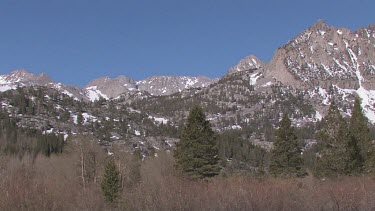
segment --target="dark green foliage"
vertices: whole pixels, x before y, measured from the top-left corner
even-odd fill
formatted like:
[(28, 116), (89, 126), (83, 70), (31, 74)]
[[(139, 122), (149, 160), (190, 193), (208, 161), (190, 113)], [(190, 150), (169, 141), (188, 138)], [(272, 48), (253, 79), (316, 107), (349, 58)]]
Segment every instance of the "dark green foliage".
[(370, 130), (368, 126), (368, 120), (364, 114), (361, 107), (361, 103), (359, 98), (356, 98), (352, 112), (349, 126), (350, 138), (350, 149), (352, 160), (350, 164), (350, 170), (354, 173), (360, 173), (364, 170), (366, 172), (371, 172), (375, 170), (374, 146), (371, 142), (370, 134)]
[(174, 155), (176, 159), (177, 167), (181, 170), (194, 178), (201, 178), (210, 177), (214, 176), (218, 174), (220, 170), (218, 163), (218, 151), (217, 147), (216, 134), (212, 129), (210, 123), (206, 120), (206, 116), (200, 107), (196, 106), (190, 111), (188, 118), (187, 123), (181, 134), (180, 141), (176, 145), (176, 149)]
[(49, 134), (45, 134), (40, 131), (35, 129), (25, 128), (21, 128), (17, 126), (15, 119), (9, 117), (6, 111), (0, 111), (0, 150), (5, 153), (15, 155), (22, 157), (26, 153), (34, 155), (41, 153), (47, 156), (49, 156), (54, 153), (62, 153), (64, 146), (64, 140), (62, 135)]
[(241, 137), (241, 131), (228, 131), (218, 136), (219, 154), (220, 159), (225, 167), (237, 170), (255, 170), (264, 165), (266, 154), (266, 150), (265, 150), (258, 146), (256, 146), (248, 139)]
[(352, 163), (353, 160), (352, 153), (357, 153), (354, 151), (350, 151), (348, 146), (352, 145), (352, 149), (355, 149), (355, 146), (350, 142), (348, 130), (348, 124), (342, 117), (334, 101), (332, 101), (327, 115), (323, 118), (322, 123), (322, 129), (318, 132), (317, 137), (318, 144), (317, 148), (318, 152), (318, 157), (316, 163), (316, 167), (315, 174), (318, 176), (335, 176), (342, 175), (350, 173), (350, 171), (354, 162)]
[(274, 143), (274, 147), (271, 153), (270, 167), (269, 170), (272, 175), (280, 177), (300, 177), (306, 175), (306, 172), (303, 165), (303, 160), (301, 156), (301, 150), (298, 144), (297, 138), (291, 125), (291, 122), (287, 115), (288, 114), (284, 114), (281, 124), (280, 128), (276, 131), (276, 139)]
[(77, 117), (77, 123), (78, 125), (82, 125), (84, 120), (83, 116), (81, 112), (78, 112)]
[(62, 152), (64, 145), (64, 140), (62, 135), (57, 136), (53, 134), (45, 134), (47, 135), (40, 136), (37, 141), (37, 145), (36, 152), (40, 152), (47, 156), (49, 156), (54, 153), (62, 153)]
[(120, 174), (116, 167), (115, 163), (113, 159), (111, 159), (107, 164), (105, 168), (104, 176), (102, 181), (101, 186), (104, 197), (106, 201), (111, 203), (116, 202), (119, 196), (120, 186)]

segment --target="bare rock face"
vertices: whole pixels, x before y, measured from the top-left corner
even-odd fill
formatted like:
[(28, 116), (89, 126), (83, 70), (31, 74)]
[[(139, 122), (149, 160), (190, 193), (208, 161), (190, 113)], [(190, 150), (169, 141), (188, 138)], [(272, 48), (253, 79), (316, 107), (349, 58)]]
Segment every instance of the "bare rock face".
[(86, 93), (86, 94), (92, 101), (97, 100), (101, 97), (108, 99), (111, 98), (115, 98), (121, 94), (125, 92), (130, 92), (135, 91), (137, 90), (136, 86), (136, 82), (132, 79), (128, 77), (124, 76), (118, 76), (117, 78), (113, 78), (105, 77), (99, 78), (91, 82), (85, 87)]
[(334, 85), (347, 89), (357, 89), (362, 85), (368, 89), (374, 89), (375, 86), (373, 82), (375, 71), (375, 31), (373, 25), (353, 32), (348, 29), (329, 26), (322, 20), (319, 21), (277, 50), (273, 58), (266, 67), (267, 71), (266, 76), (273, 77), (287, 85), (294, 85), (298, 87), (309, 87), (318, 86), (327, 87)]
[(149, 92), (152, 95), (169, 95), (178, 92), (180, 92), (185, 89), (204, 87), (206, 87), (218, 80), (217, 79), (213, 79), (203, 76), (194, 77), (184, 76), (154, 76), (137, 82), (138, 88), (140, 90)]
[(238, 72), (245, 71), (253, 69), (259, 69), (259, 68), (264, 66), (264, 64), (260, 59), (253, 55), (249, 55), (243, 59), (235, 66), (230, 68), (228, 72), (228, 74), (230, 74)]
[[(283, 86), (298, 90), (304, 90), (307, 94), (305, 98), (310, 101), (318, 113), (324, 114), (331, 98), (335, 96), (340, 99), (343, 111), (351, 106), (355, 96), (362, 98), (362, 107), (365, 114), (373, 124), (375, 121), (375, 24), (354, 31), (344, 28), (331, 26), (327, 24), (321, 19), (313, 25), (301, 33), (284, 45), (278, 48), (270, 62), (263, 64), (258, 67), (252, 64), (252, 55), (240, 61), (238, 65), (230, 69), (231, 75), (236, 75), (232, 73), (244, 71), (249, 68), (254, 68), (249, 70), (249, 77), (251, 85), (256, 89), (265, 87), (269, 84), (279, 84)], [(347, 111), (343, 113), (350, 115)]]
[(120, 76), (114, 79), (107, 77), (100, 78), (91, 82), (85, 87), (86, 95), (93, 101), (99, 99), (100, 96), (107, 99), (120, 97), (120, 96), (127, 96), (132, 93), (144, 93), (146, 92), (152, 95), (169, 95), (177, 92), (181, 92), (182, 90), (192, 88), (205, 87), (216, 81), (218, 79), (211, 79), (207, 77), (201, 76), (197, 77), (181, 76), (154, 76), (143, 80), (137, 81), (125, 76)]

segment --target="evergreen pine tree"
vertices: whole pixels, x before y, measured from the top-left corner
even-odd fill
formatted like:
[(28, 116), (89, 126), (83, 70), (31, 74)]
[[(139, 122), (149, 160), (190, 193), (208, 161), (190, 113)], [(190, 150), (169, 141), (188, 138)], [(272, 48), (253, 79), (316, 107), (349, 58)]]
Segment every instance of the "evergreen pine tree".
[(280, 128), (276, 132), (276, 139), (274, 143), (274, 147), (271, 153), (271, 157), (269, 170), (272, 175), (282, 177), (300, 177), (306, 175), (306, 172), (303, 165), (303, 160), (301, 156), (301, 150), (298, 144), (297, 138), (291, 125), (291, 122), (286, 113), (282, 119)]
[(322, 120), (322, 129), (318, 132), (317, 136), (318, 146), (318, 155), (316, 163), (316, 167), (315, 172), (317, 176), (336, 176), (346, 174), (348, 174), (350, 171), (351, 162), (352, 158), (351, 154), (353, 153), (349, 150), (350, 142), (348, 131), (348, 125), (341, 115), (336, 105), (334, 100), (332, 100), (328, 113)]
[(350, 136), (350, 141), (352, 148), (351, 150), (352, 152), (353, 161), (351, 166), (354, 172), (357, 173), (364, 172), (362, 171), (369, 172), (375, 171), (375, 160), (374, 147), (371, 142), (370, 134), (370, 130), (368, 126), (368, 119), (364, 114), (361, 107), (361, 103), (359, 98), (356, 98), (352, 112), (350, 122), (349, 128)]
[(77, 117), (77, 123), (78, 125), (82, 125), (84, 120), (83, 116), (81, 112), (78, 112)]
[(115, 163), (113, 159), (111, 159), (107, 164), (105, 168), (104, 176), (102, 181), (101, 186), (104, 197), (107, 202), (111, 202), (112, 203), (116, 201), (119, 195), (120, 187), (120, 174), (116, 167)]
[(214, 176), (218, 174), (220, 170), (218, 163), (218, 152), (216, 140), (216, 134), (212, 129), (210, 123), (206, 120), (206, 116), (200, 107), (196, 106), (190, 111), (189, 117), (188, 115), (187, 123), (182, 132), (180, 137), (180, 141), (176, 145), (176, 149), (174, 155), (176, 159), (177, 168), (181, 170), (194, 178), (201, 178), (210, 177)]

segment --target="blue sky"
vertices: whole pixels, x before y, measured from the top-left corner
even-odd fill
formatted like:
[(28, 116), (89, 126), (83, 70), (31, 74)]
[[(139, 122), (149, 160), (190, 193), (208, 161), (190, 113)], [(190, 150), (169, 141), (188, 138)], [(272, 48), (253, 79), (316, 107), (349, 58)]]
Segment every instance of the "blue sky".
[(137, 80), (154, 75), (206, 75), (210, 77), (219, 77), (225, 74), (230, 66), (234, 65), (241, 59), (250, 54), (254, 54), (264, 61), (270, 61), (276, 49), (313, 24), (319, 19), (323, 19), (330, 25), (355, 29), (375, 23), (375, 0), (343, 0), (331, 1), (327, 0), (295, 1), (266, 0), (262, 1), (240, 0), (192, 0), (188, 1), (172, 0), (136, 0), (132, 1), (88, 0), (0, 0), (0, 75), (18, 68), (23, 68), (35, 73), (45, 72), (57, 81), (81, 86), (98, 77), (107, 76), (127, 75)]

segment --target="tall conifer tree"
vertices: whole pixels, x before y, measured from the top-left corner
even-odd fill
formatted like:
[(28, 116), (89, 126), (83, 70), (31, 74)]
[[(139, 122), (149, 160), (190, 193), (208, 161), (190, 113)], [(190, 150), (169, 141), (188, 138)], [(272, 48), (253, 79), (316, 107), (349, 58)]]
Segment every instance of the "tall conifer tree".
[(352, 159), (350, 150), (348, 150), (350, 143), (348, 131), (348, 125), (341, 115), (336, 105), (334, 100), (332, 100), (328, 113), (322, 120), (322, 129), (318, 132), (317, 136), (318, 146), (318, 155), (317, 159), (315, 172), (317, 176), (336, 176), (346, 174), (348, 174), (350, 164)]
[(216, 134), (212, 129), (210, 124), (207, 120), (202, 108), (195, 106), (190, 112), (187, 121), (187, 123), (182, 132), (180, 137), (180, 141), (176, 144), (176, 149), (174, 155), (176, 159), (177, 168), (195, 178), (202, 178), (216, 176), (220, 170), (218, 163), (218, 151), (216, 138)]
[(117, 199), (119, 195), (120, 187), (120, 177), (119, 172), (116, 167), (115, 163), (113, 159), (111, 159), (107, 164), (105, 168), (104, 176), (102, 181), (101, 186), (104, 197), (106, 201), (111, 203), (116, 202)]
[(303, 165), (303, 160), (301, 156), (301, 150), (298, 144), (297, 138), (291, 125), (291, 122), (286, 113), (282, 119), (280, 128), (276, 132), (276, 139), (274, 143), (274, 147), (271, 153), (270, 169), (269, 170), (272, 175), (282, 177), (296, 177), (305, 176), (306, 172)]
[(356, 173), (365, 172), (369, 172), (374, 171), (375, 166), (374, 147), (371, 141), (370, 134), (370, 130), (368, 126), (368, 120), (366, 116), (365, 116), (361, 107), (361, 102), (359, 98), (356, 98), (352, 112), (350, 122), (349, 128), (351, 145), (356, 148), (351, 149), (352, 153), (353, 160), (352, 165), (353, 170)]

